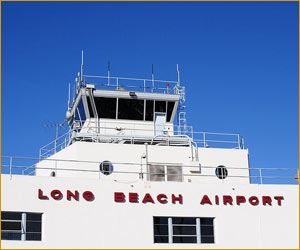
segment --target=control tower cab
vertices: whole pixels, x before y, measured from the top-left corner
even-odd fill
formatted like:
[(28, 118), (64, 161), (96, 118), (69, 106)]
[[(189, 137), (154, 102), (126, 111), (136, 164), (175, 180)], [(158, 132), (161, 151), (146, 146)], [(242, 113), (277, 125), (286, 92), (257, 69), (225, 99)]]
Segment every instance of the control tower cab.
[(42, 161), (38, 163), (35, 171), (36, 175), (77, 177), (84, 178), (98, 178), (117, 181), (134, 181), (138, 180), (154, 182), (161, 181), (196, 182), (236, 182), (249, 183), (248, 150), (244, 149), (243, 138), (238, 134), (195, 132), (191, 126), (187, 126), (185, 111), (185, 89), (180, 82), (179, 71), (177, 66), (177, 81), (166, 81), (151, 79), (143, 79), (119, 77), (112, 77), (109, 70), (107, 76), (83, 75), (83, 64), (81, 72), (76, 79), (73, 98), (69, 98), (66, 119), (70, 128), (68, 132), (39, 150)]

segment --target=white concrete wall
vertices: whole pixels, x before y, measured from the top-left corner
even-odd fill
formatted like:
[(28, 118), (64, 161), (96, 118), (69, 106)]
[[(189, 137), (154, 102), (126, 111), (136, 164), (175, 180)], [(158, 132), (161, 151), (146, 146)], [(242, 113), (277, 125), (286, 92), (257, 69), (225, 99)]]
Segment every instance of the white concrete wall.
[[(2, 248), (157, 248), (286, 248), (299, 248), (299, 195), (298, 186), (278, 185), (232, 184), (170, 183), (152, 183), (140, 181), (121, 182), (102, 179), (98, 180), (66, 178), (55, 177), (57, 178), (30, 176), (16, 176), (2, 175), (1, 188), (1, 201), (2, 211), (14, 211), (37, 212), (43, 213), (42, 242), (2, 241)], [(153, 216), (215, 217), (215, 244), (153, 244)], [(213, 198), (215, 195), (229, 195), (233, 196), (242, 195), (247, 198), (254, 195), (260, 197), (264, 195), (272, 196), (277, 195), (285, 196), (281, 206), (276, 205), (274, 200), (272, 206), (260, 204), (256, 206), (247, 203), (239, 205), (200, 205), (201, 197), (206, 194)], [(154, 197), (162, 192), (167, 195), (176, 194), (183, 194), (183, 204), (174, 204), (170, 201), (166, 204), (154, 203), (114, 203), (114, 192), (137, 192), (141, 196), (148, 192)], [(96, 200), (89, 202), (83, 199), (68, 201), (65, 197), (61, 200), (38, 200), (38, 188), (43, 190), (49, 197), (50, 190), (59, 189), (65, 194), (66, 190), (78, 190), (81, 195), (85, 190), (93, 191)]]
[[(36, 175), (43, 176), (49, 176), (52, 171), (56, 171), (56, 176), (63, 177), (93, 178), (96, 179), (100, 178), (123, 181), (135, 181), (139, 180), (139, 171), (147, 172), (146, 163), (146, 159), (141, 158), (146, 152), (146, 145), (102, 143), (82, 142), (75, 142), (75, 143), (57, 153), (48, 159), (60, 159), (55, 162), (55, 161), (44, 160), (37, 165)], [(199, 170), (198, 163), (194, 161), (190, 147), (148, 145), (148, 163), (183, 165), (184, 181), (207, 183), (249, 183), (248, 156), (248, 150), (234, 149), (198, 148), (199, 163), (203, 166), (200, 173), (196, 173), (190, 172)], [(107, 176), (98, 173), (101, 161), (111, 161), (114, 165), (114, 174)], [(215, 176), (215, 168), (220, 165), (225, 165), (228, 169), (228, 177), (222, 181)], [(70, 160), (83, 161), (78, 163), (73, 162), (59, 161), (61, 159)], [(95, 171), (93, 172), (73, 171), (76, 169)], [(135, 172), (135, 174), (116, 173), (116, 171), (123, 172)], [(73, 169), (72, 171), (56, 170), (58, 169)], [(54, 168), (52, 170), (41, 168)], [(84, 161), (89, 161), (94, 163), (88, 163)], [(245, 176), (240, 178), (235, 176)], [(195, 154), (195, 149), (192, 153)]]

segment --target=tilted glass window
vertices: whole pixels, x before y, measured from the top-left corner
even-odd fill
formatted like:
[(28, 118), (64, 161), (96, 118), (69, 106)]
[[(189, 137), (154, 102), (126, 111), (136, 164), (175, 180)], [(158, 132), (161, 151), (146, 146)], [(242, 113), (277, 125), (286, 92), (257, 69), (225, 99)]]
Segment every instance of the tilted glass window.
[(88, 106), (88, 107), (90, 118), (94, 118), (94, 115), (91, 103), (90, 98), (88, 95), (86, 98)]
[(214, 218), (207, 218), (185, 217), (153, 217), (154, 231), (154, 243), (181, 243), (188, 244), (192, 243), (197, 244), (210, 243), (214, 243)]
[(100, 118), (105, 118), (112, 119), (116, 119), (116, 103), (117, 99), (115, 98), (98, 97), (94, 97), (96, 107), (99, 119)]
[(175, 103), (175, 102), (168, 101), (167, 104), (167, 122), (170, 122), (174, 107)]
[(118, 104), (118, 119), (137, 120), (144, 120), (144, 100), (134, 99), (121, 99), (120, 97)]
[(166, 110), (166, 101), (155, 101), (155, 112), (164, 112), (165, 114)]
[(154, 107), (154, 101), (152, 100), (146, 100), (146, 109), (145, 120), (148, 121), (153, 121), (154, 113), (153, 115)]
[(1, 211), (1, 240), (10, 240), (37, 241), (41, 241), (42, 225), (42, 213), (13, 212), (7, 212)]

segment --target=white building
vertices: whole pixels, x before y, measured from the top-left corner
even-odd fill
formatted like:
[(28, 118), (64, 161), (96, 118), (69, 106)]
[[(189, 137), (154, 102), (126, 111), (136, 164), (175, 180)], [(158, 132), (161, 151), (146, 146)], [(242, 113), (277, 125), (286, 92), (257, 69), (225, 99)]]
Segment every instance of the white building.
[[(10, 170), (1, 176), (1, 224), (2, 248), (218, 248), (299, 248), (299, 194), (297, 182), (297, 169), (291, 171), (289, 175), (278, 175), (279, 169), (260, 169), (250, 168), (248, 150), (244, 148), (243, 138), (237, 134), (198, 133), (186, 125), (185, 114), (183, 108), (185, 99), (184, 90), (179, 81), (179, 71), (177, 82), (127, 78), (105, 77), (83, 75), (83, 67), (77, 83), (77, 90), (67, 114), (67, 120), (71, 130), (67, 133), (40, 149), (40, 157), (34, 165), (25, 167), (12, 164), (18, 160), (25, 161), (29, 159), (2, 158), (2, 167)], [(266, 184), (279, 179), (287, 179), (289, 184)], [(179, 125), (175, 125), (175, 117), (178, 117)]]

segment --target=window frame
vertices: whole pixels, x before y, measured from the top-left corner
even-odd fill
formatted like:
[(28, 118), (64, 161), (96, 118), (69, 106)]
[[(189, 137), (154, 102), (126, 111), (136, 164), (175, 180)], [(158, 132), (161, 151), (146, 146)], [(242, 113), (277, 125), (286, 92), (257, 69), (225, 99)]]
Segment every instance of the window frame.
[[(3, 230), (1, 226), (1, 236), (2, 234), (3, 233), (15, 233), (20, 234), (20, 239), (3, 239), (3, 237), (1, 237), (1, 240), (7, 240), (12, 241), (10, 240), (17, 241), (42, 241), (42, 221), (43, 213), (28, 212), (8, 211), (1, 211), (1, 223), (4, 222), (19, 222), (21, 225), (20, 224), (21, 228), (20, 230)], [(40, 223), (40, 231), (35, 232), (33, 231), (28, 231), (27, 228), (27, 223), (33, 223)], [(2, 213), (4, 213), (21, 214), (21, 219), (16, 220), (14, 219), (3, 219), (3, 217)], [(25, 237), (29, 234), (35, 234), (40, 235), (40, 239), (38, 240), (27, 239), (27, 237)], [(40, 218), (42, 218), (39, 220), (33, 220), (28, 218), (28, 215), (32, 215), (30, 214), (37, 214), (41, 216)]]
[[(153, 243), (156, 244), (214, 244), (216, 243), (215, 238), (215, 217), (177, 217), (157, 216), (153, 216)], [(174, 228), (175, 227), (196, 227), (196, 233), (194, 234), (189, 235), (185, 234), (174, 234), (173, 230)], [(192, 223), (182, 224), (174, 223), (173, 220), (175, 218), (182, 218), (184, 219), (189, 218), (193, 218), (195, 219), (195, 223), (190, 224)], [(155, 227), (160, 226), (165, 226), (168, 225), (168, 233), (167, 235), (159, 234), (155, 234)], [(174, 243), (174, 237), (185, 237), (196, 238), (196, 242), (178, 242)], [(213, 235), (202, 235), (201, 232), (201, 227), (203, 227), (204, 226), (210, 226), (212, 227)], [(155, 218), (167, 218), (168, 224), (155, 223)], [(168, 237), (168, 242), (155, 242), (155, 237)], [(212, 219), (212, 224), (210, 225), (205, 224), (201, 224), (201, 219), (208, 219)], [(209, 237), (213, 239), (212, 242), (203, 242), (202, 238), (206, 238), (204, 237)]]

